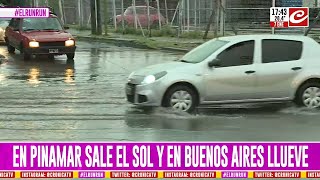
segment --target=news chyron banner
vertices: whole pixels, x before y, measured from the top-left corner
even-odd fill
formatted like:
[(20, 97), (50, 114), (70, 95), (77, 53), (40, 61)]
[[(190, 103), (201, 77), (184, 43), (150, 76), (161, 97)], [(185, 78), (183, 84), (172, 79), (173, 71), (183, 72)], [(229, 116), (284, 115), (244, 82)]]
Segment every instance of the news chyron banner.
[(159, 178), (229, 178), (320, 178), (320, 143), (307, 143), (279, 142), (275, 143), (253, 142), (230, 143), (204, 142), (137, 142), (132, 143), (118, 142), (87, 142), (72, 143), (62, 142), (42, 143), (34, 142), (26, 143), (14, 142), (0, 143), (0, 178), (92, 178), (131, 178), (135, 179), (144, 178), (152, 179)]
[(270, 9), (270, 26), (274, 28), (288, 28), (292, 27), (296, 28), (305, 27), (309, 27), (309, 8), (307, 7), (273, 7), (271, 8)]
[(35, 7), (25, 8), (14, 8), (0, 7), (0, 18), (48, 18), (50, 14), (50, 9), (48, 8)]

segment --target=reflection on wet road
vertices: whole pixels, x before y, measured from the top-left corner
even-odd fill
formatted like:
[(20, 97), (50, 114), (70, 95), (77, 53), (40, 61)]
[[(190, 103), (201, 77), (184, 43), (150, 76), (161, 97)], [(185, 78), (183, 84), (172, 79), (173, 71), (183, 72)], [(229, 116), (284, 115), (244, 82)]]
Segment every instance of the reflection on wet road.
[(290, 105), (282, 106), (243, 107), (239, 106), (202, 110), (196, 115), (183, 114), (160, 108), (148, 111), (144, 111), (127, 104), (124, 94), (124, 86), (127, 76), (133, 71), (145, 66), (173, 60), (181, 55), (157, 51), (151, 51), (120, 47), (116, 47), (101, 43), (79, 42), (75, 62), (68, 62), (64, 56), (58, 57), (54, 60), (44, 58), (37, 58), (28, 62), (24, 62), (18, 53), (14, 55), (9, 55), (4, 46), (0, 47), (0, 53), (5, 58), (1, 58), (0, 73), (0, 140), (5, 141), (39, 140), (106, 141), (237, 141), (270, 141), (277, 140), (308, 141), (319, 140), (320, 110), (311, 110), (300, 109)]

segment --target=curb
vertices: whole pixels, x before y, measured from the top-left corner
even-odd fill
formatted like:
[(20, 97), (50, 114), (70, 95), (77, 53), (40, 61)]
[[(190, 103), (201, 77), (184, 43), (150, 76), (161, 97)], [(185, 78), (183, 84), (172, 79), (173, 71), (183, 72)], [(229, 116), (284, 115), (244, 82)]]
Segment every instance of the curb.
[(178, 52), (188, 52), (191, 51), (187, 49), (177, 48), (166, 47), (154, 48), (141, 43), (134, 39), (128, 39), (110, 38), (106, 37), (104, 38), (92, 36), (84, 36), (74, 35), (74, 37), (78, 40), (92, 40), (101, 42), (102, 41), (107, 42), (120, 47), (122, 46), (129, 47), (144, 49), (157, 49), (169, 51)]

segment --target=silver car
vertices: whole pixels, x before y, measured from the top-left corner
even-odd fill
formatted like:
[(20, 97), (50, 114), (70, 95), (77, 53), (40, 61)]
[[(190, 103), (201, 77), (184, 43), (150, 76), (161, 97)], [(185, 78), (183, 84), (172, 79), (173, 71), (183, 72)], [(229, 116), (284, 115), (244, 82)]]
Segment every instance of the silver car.
[(126, 93), (128, 101), (136, 105), (143, 106), (158, 106), (171, 107), (176, 110), (191, 112), (198, 106), (233, 103), (249, 103), (270, 102), (293, 101), (299, 105), (305, 106), (311, 108), (320, 108), (320, 45), (314, 40), (308, 37), (302, 36), (280, 35), (241, 35), (220, 38), (211, 40), (201, 45), (188, 53), (179, 60), (168, 63), (160, 64), (144, 68), (132, 73), (129, 77), (126, 86)]

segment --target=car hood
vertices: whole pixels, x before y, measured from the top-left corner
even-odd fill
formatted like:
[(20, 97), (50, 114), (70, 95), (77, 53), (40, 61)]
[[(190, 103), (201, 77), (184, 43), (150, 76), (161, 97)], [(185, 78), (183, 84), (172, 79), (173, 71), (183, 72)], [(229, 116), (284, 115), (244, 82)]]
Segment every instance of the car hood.
[(24, 32), (25, 36), (29, 38), (30, 39), (35, 39), (37, 41), (64, 41), (70, 38), (72, 38), (72, 35), (70, 33), (62, 31), (58, 32), (50, 31), (37, 31), (35, 32)]
[(193, 65), (195, 64), (181, 62), (175, 61), (173, 62), (165, 63), (153, 65), (143, 68), (140, 69), (132, 73), (134, 74), (131, 75), (136, 76), (143, 76), (152, 75), (165, 71), (170, 71), (172, 70), (177, 71), (184, 70), (188, 67)]

